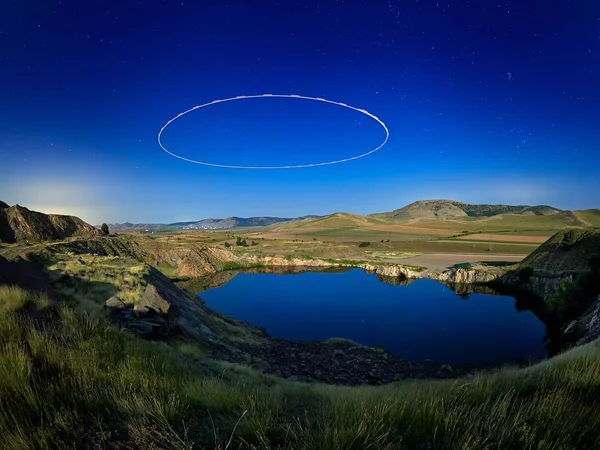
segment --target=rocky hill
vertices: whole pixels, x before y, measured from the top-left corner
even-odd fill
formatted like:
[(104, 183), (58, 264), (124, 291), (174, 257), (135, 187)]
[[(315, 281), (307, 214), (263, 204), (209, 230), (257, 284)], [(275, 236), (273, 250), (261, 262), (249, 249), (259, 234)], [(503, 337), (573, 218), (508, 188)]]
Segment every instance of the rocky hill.
[(77, 217), (62, 215), (49, 215), (34, 211), (28, 209), (19, 205), (9, 206), (0, 201), (0, 242), (9, 243), (21, 241), (31, 241), (35, 242), (51, 240), (59, 240), (74, 236), (85, 237), (92, 237), (102, 235), (102, 232)]
[(485, 204), (477, 205), (449, 200), (421, 200), (391, 212), (380, 213), (369, 215), (373, 217), (386, 220), (401, 221), (405, 220), (424, 219), (458, 220), (470, 217), (490, 217), (505, 214), (538, 215), (543, 216), (557, 214), (563, 212), (559, 209), (544, 205), (533, 206), (525, 205), (512, 206), (508, 205), (491, 205)]

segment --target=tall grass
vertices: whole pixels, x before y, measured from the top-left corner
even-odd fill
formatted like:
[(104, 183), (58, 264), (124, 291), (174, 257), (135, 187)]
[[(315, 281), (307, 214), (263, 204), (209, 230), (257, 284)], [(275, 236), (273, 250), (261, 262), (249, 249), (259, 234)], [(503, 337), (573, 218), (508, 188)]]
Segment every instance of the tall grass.
[(216, 448), (371, 449), (502, 449), (506, 448), (559, 449), (600, 448), (600, 409), (597, 402), (600, 392), (600, 345), (597, 341), (529, 368), (504, 370), (467, 380), (441, 381), (408, 381), (381, 387), (341, 387), (295, 383), (264, 375), (242, 366), (221, 364), (204, 358), (201, 352), (190, 352), (188, 346), (145, 341), (115, 329), (102, 319), (67, 307), (57, 308), (42, 297), (14, 288), (0, 287), (0, 447), (8, 449), (45, 448)]

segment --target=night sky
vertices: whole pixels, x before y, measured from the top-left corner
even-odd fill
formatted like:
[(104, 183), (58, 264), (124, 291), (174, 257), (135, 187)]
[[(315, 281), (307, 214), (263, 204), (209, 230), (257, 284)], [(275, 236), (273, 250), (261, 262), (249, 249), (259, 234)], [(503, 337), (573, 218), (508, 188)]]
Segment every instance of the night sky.
[[(363, 214), (395, 209), (417, 199), (445, 198), (476, 203), (545, 204), (568, 209), (600, 207), (600, 4), (597, 0), (457, 1), (404, 0), (257, 1), (94, 1), (9, 0), (1, 3), (0, 27), (0, 199), (47, 212), (76, 214), (91, 222), (167, 222), (215, 217), (267, 215), (290, 216), (348, 211)], [(232, 170), (186, 163), (163, 152), (157, 142), (157, 132), (171, 118), (193, 106), (223, 98), (264, 93), (293, 94), (326, 98), (367, 110), (385, 122), (391, 132), (388, 144), (370, 157), (337, 165), (291, 170)], [(165, 130), (164, 142), (170, 150), (187, 158), (232, 165), (282, 165), (321, 162), (361, 154), (377, 146), (386, 135), (377, 122), (357, 112), (333, 105), (298, 99), (259, 98), (218, 104), (190, 113)]]

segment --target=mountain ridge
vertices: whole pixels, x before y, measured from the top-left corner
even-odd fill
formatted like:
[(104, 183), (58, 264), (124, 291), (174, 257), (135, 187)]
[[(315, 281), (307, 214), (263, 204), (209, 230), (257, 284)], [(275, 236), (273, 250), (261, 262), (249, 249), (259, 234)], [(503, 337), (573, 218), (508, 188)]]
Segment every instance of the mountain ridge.
[(392, 211), (363, 215), (344, 212), (337, 212), (327, 215), (309, 215), (293, 218), (287, 218), (268, 216), (254, 216), (245, 218), (236, 216), (220, 219), (210, 218), (194, 221), (177, 222), (164, 224), (150, 224), (125, 222), (108, 225), (112, 231), (131, 230), (154, 230), (160, 228), (204, 229), (228, 229), (232, 228), (279, 226), (285, 227), (287, 223), (313, 222), (320, 219), (331, 218), (340, 219), (344, 218), (364, 221), (370, 219), (394, 223), (396, 222), (426, 220), (484, 220), (488, 218), (497, 218), (503, 215), (538, 216), (563, 216), (571, 218), (573, 225), (589, 226), (588, 221), (596, 222), (600, 220), (600, 215), (597, 209), (581, 210), (564, 210), (546, 205), (472, 204), (453, 200), (439, 199), (417, 201)]

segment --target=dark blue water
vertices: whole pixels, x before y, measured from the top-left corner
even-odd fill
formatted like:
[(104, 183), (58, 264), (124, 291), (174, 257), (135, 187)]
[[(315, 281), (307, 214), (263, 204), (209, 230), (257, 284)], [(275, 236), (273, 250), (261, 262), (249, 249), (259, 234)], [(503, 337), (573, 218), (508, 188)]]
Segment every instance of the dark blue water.
[(396, 356), (410, 360), (419, 361), (426, 359), (450, 364), (483, 366), (504, 364), (524, 359), (535, 360), (545, 357), (545, 348), (542, 340), (545, 333), (545, 326), (529, 311), (517, 312), (513, 297), (476, 294), (471, 294), (464, 300), (447, 287), (432, 280), (420, 279), (407, 286), (396, 286), (383, 283), (374, 276), (357, 269), (342, 273), (307, 273), (288, 275), (264, 274), (239, 274), (231, 281), (221, 287), (202, 292), (200, 296), (209, 307), (223, 314), (265, 329), (271, 336), (293, 340), (322, 340), (335, 337), (347, 338), (368, 346), (382, 345)]

